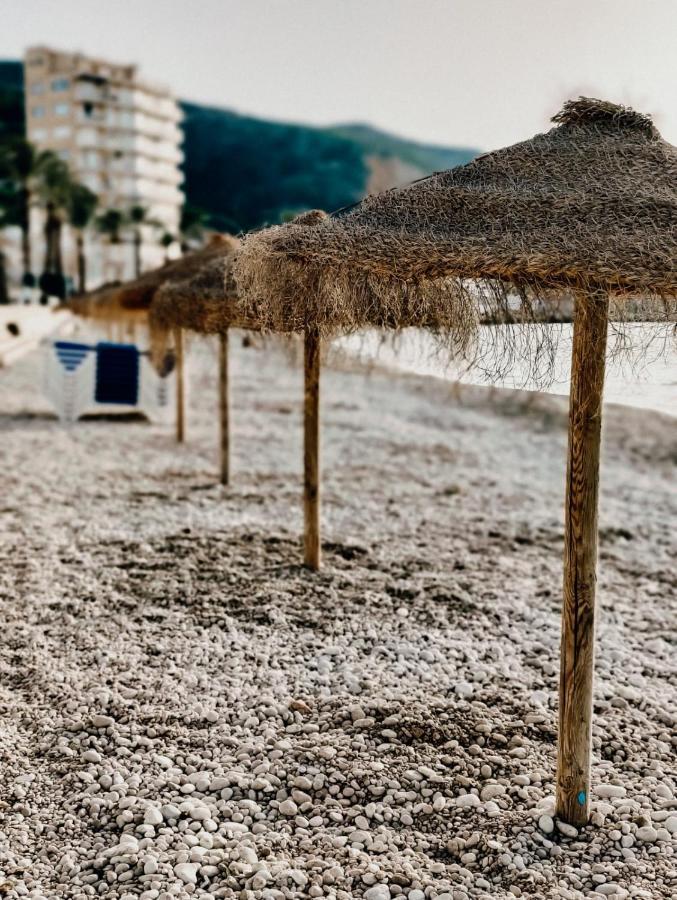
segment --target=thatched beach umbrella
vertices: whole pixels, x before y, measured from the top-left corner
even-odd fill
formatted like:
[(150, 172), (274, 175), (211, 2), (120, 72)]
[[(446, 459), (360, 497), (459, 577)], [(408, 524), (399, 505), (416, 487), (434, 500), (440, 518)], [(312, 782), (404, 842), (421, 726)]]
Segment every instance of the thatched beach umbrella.
[(245, 320), (240, 312), (235, 284), (232, 275), (232, 261), (241, 243), (235, 238), (227, 237), (222, 240), (219, 253), (208, 258), (191, 277), (179, 281), (173, 280), (163, 285), (154, 297), (150, 311), (150, 324), (156, 335), (179, 334), (183, 329), (203, 334), (217, 334), (219, 339), (219, 406), (220, 428), (220, 479), (222, 484), (228, 484), (230, 477), (229, 380), (228, 352), (229, 342), (229, 329), (233, 327), (259, 330), (254, 320)]
[[(123, 311), (142, 310), (147, 318), (156, 293), (163, 287), (197, 275), (204, 267), (214, 260), (220, 258), (231, 250), (232, 238), (227, 235), (214, 234), (204, 247), (165, 264), (161, 267), (143, 274), (137, 279), (121, 287), (115, 299)], [(183, 442), (185, 438), (185, 351), (182, 328), (178, 327), (174, 329), (174, 345), (176, 361), (176, 393), (177, 401), (176, 434), (177, 442)], [(154, 340), (152, 323), (148, 322), (152, 340)]]
[(649, 117), (611, 103), (582, 98), (567, 103), (555, 118), (556, 127), (525, 142), (483, 156), (466, 165), (368, 199), (329, 218), (274, 228), (248, 237), (234, 269), (239, 290), (268, 328), (329, 335), (366, 326), (401, 327), (411, 324), (439, 324), (459, 348), (469, 345), (477, 316), (520, 295), (524, 307), (546, 303), (553, 293), (571, 292), (575, 299), (566, 491), (564, 569), (557, 788), (557, 814), (575, 825), (588, 821), (589, 806), (599, 464), (602, 397), (610, 303), (614, 318), (643, 307), (641, 318), (674, 313), (677, 290), (677, 149), (663, 140)]
[[(151, 342), (155, 340), (153, 326), (149, 319), (150, 308), (156, 294), (161, 287), (187, 279), (197, 274), (208, 264), (231, 252), (233, 240), (230, 236), (215, 234), (203, 248), (184, 255), (142, 275), (132, 281), (117, 286), (108, 286), (71, 300), (71, 307), (76, 314), (95, 319), (132, 325), (138, 322), (149, 326)], [(177, 327), (175, 334), (176, 372), (177, 376), (176, 391), (177, 408), (176, 425), (176, 435), (178, 443), (185, 440), (185, 403), (184, 348), (182, 331)]]
[(110, 282), (85, 293), (72, 296), (68, 301), (68, 308), (72, 313), (81, 317), (96, 320), (107, 326), (107, 331), (111, 331), (114, 324), (132, 327), (136, 324), (138, 317), (135, 313), (130, 316), (121, 316), (115, 299), (118, 291), (121, 286), (121, 282)]
[(331, 230), (340, 213), (330, 217), (322, 211), (314, 210), (301, 215), (288, 225), (276, 227), (247, 237), (233, 264), (236, 284), (241, 297), (240, 306), (244, 315), (256, 321), (262, 331), (281, 334), (302, 333), (304, 339), (304, 562), (310, 569), (319, 570), (321, 561), (320, 520), (320, 484), (319, 421), (321, 354), (323, 338), (367, 328), (401, 329), (407, 327), (427, 328), (456, 349), (464, 349), (478, 322), (478, 311), (451, 291), (445, 294), (445, 302), (438, 302), (438, 292), (421, 285), (417, 298), (403, 294), (396, 303), (389, 302), (388, 287), (373, 281), (367, 289), (358, 271), (344, 271), (335, 264), (350, 246), (339, 248), (332, 264), (323, 259), (317, 266), (306, 265), (292, 250), (288, 256), (283, 248), (278, 254), (277, 241), (292, 236), (324, 233)]

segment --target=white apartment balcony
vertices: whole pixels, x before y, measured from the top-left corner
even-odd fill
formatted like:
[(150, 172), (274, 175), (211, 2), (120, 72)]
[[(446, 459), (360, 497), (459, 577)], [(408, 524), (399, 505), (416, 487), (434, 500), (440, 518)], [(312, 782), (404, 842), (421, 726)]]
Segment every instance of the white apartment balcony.
[(134, 130), (134, 115), (132, 110), (109, 106), (106, 110), (105, 115), (105, 121), (107, 126), (113, 129), (128, 131)]
[(168, 97), (163, 97), (151, 92), (147, 92), (141, 89), (136, 89), (131, 98), (131, 103), (137, 110), (147, 112), (155, 117), (168, 119), (174, 122), (180, 121), (181, 117), (181, 111), (176, 101)]
[(136, 178), (131, 180), (133, 184), (133, 191), (152, 202), (179, 203), (183, 193), (174, 185), (145, 178)]
[(95, 149), (103, 149), (104, 143), (99, 131), (94, 127), (78, 127), (76, 131), (75, 141), (78, 147), (89, 147)]
[(136, 170), (135, 159), (132, 154), (126, 154), (122, 155), (114, 155), (108, 157), (108, 164), (111, 172), (121, 174), (134, 175)]
[(151, 140), (142, 135), (136, 137), (133, 141), (134, 152), (140, 154), (177, 165), (181, 163), (183, 159), (183, 154), (175, 144), (157, 140)]
[(182, 178), (182, 174), (178, 168), (173, 164), (165, 161), (153, 159), (145, 156), (138, 156), (134, 158), (134, 169), (136, 174), (141, 177), (145, 177), (173, 184), (179, 184)]
[(106, 87), (91, 82), (83, 81), (78, 81), (75, 86), (74, 95), (76, 100), (83, 102), (102, 103), (108, 100)]
[(104, 143), (107, 149), (114, 152), (126, 154), (133, 154), (138, 152), (135, 142), (133, 133), (117, 133), (113, 132), (104, 134)]
[(135, 130), (151, 138), (164, 140), (168, 142), (179, 144), (182, 139), (182, 132), (176, 124), (163, 119), (159, 119), (141, 112), (135, 112), (133, 122), (133, 126)]

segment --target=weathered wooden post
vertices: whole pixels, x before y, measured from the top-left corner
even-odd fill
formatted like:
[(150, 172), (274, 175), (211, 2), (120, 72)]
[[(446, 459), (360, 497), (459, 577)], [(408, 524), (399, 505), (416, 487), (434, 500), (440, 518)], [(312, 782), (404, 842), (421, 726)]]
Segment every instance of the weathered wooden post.
[(598, 527), (598, 500), (602, 407), (609, 301), (605, 293), (577, 295), (575, 302), (571, 374), (565, 518), (564, 579), (561, 644), (556, 814), (576, 827), (587, 823), (589, 815), (591, 747)]
[(228, 367), (228, 350), (229, 334), (227, 328), (219, 337), (219, 402), (220, 424), (220, 480), (222, 485), (228, 485), (230, 476), (229, 451), (229, 390)]
[(320, 417), (319, 413), (320, 395), (320, 359), (321, 341), (319, 333), (316, 328), (306, 328), (304, 336), (304, 557), (305, 565), (314, 570), (319, 570), (321, 562), (320, 524), (319, 441)]
[(184, 351), (183, 332), (181, 328), (174, 328), (174, 342), (176, 358), (176, 441), (183, 444), (185, 437), (185, 400), (184, 393), (185, 389), (184, 374)]

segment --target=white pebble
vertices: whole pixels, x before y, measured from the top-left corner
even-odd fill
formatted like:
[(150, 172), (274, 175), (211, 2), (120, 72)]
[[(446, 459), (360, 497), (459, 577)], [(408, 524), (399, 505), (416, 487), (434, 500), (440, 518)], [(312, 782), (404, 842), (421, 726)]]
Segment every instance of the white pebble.
[(480, 798), (474, 794), (466, 794), (456, 798), (454, 802), (457, 807), (464, 808), (476, 807), (480, 805)]
[(174, 874), (186, 884), (195, 884), (197, 880), (198, 865), (191, 863), (178, 863), (174, 868)]
[(474, 693), (474, 689), (473, 685), (467, 682), (461, 682), (455, 685), (454, 690), (457, 695), (463, 699), (467, 699), (471, 697)]
[(599, 797), (603, 799), (622, 798), (626, 796), (626, 788), (620, 785), (606, 784), (599, 784), (594, 789), (594, 793)]
[(104, 729), (110, 727), (114, 724), (115, 720), (111, 717), (105, 715), (97, 714), (92, 717), (92, 723), (95, 728), (100, 729)]
[(556, 826), (558, 831), (565, 836), (573, 838), (578, 836), (578, 831), (576, 827), (568, 823), (557, 820)]
[(386, 885), (380, 883), (379, 885), (375, 885), (365, 891), (364, 896), (365, 900), (390, 900), (391, 896), (390, 888)]
[(482, 788), (480, 795), (482, 801), (486, 801), (491, 800), (498, 796), (504, 795), (506, 792), (506, 786), (497, 783), (495, 784), (488, 784)]
[(280, 813), (287, 816), (293, 816), (297, 814), (298, 810), (297, 804), (291, 799), (289, 798), (280, 803), (279, 808)]
[(146, 809), (144, 816), (144, 822), (153, 826), (162, 824), (164, 820), (162, 812), (157, 807), (151, 806)]
[(538, 820), (538, 826), (541, 831), (546, 834), (549, 834), (553, 832), (555, 827), (554, 822), (551, 816), (545, 814), (540, 816)]
[(677, 834), (677, 816), (670, 816), (665, 820), (664, 825), (665, 829), (671, 834)]

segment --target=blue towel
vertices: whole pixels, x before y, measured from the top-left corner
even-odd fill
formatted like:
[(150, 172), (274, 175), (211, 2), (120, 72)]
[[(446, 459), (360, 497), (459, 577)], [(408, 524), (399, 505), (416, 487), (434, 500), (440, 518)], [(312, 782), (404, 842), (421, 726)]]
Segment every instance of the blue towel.
[(101, 403), (136, 406), (138, 402), (139, 386), (139, 353), (135, 345), (114, 344), (101, 342), (96, 345), (97, 355), (95, 401)]
[(84, 344), (62, 341), (55, 341), (54, 346), (58, 359), (62, 367), (68, 372), (72, 372), (76, 370), (85, 358), (87, 353), (95, 348)]

